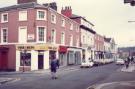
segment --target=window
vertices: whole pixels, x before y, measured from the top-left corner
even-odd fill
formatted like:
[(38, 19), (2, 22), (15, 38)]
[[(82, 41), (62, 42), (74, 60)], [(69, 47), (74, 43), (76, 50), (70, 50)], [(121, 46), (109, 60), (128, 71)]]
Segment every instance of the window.
[(46, 11), (44, 10), (38, 10), (37, 13), (37, 20), (46, 20)]
[(1, 16), (1, 22), (3, 23), (8, 22), (8, 13), (2, 13)]
[(1, 34), (1, 42), (3, 43), (7, 43), (8, 41), (8, 32), (7, 28), (3, 28)]
[(37, 41), (40, 42), (45, 42), (45, 27), (38, 27), (37, 30)]
[(19, 21), (27, 21), (27, 11), (19, 11)]
[(83, 34), (82, 42), (85, 43), (85, 36)]
[(55, 43), (56, 38), (56, 34), (54, 28), (51, 32), (51, 43)]
[(70, 30), (73, 30), (73, 25), (74, 24), (70, 23)]
[(64, 27), (65, 27), (65, 19), (62, 19), (61, 22), (61, 26)]
[(79, 47), (79, 36), (76, 41), (76, 46)]
[(79, 32), (79, 27), (80, 26), (76, 25), (76, 31)]
[(20, 55), (20, 66), (31, 66), (31, 53), (27, 53), (21, 52)]
[(73, 46), (73, 35), (68, 36), (70, 37), (70, 46)]
[(51, 15), (51, 21), (52, 23), (56, 23), (56, 15), (52, 14)]
[(65, 33), (63, 31), (61, 34), (61, 44), (63, 44), (64, 46), (65, 42)]

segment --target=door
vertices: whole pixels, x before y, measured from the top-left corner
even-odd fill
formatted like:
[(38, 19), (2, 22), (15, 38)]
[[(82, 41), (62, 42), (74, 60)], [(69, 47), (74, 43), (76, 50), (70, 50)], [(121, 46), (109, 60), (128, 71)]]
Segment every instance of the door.
[(38, 69), (43, 69), (44, 67), (44, 61), (43, 58), (44, 60), (44, 55), (38, 55)]
[(1, 52), (0, 61), (0, 68), (1, 70), (5, 70), (8, 69), (8, 52), (7, 51), (3, 51)]

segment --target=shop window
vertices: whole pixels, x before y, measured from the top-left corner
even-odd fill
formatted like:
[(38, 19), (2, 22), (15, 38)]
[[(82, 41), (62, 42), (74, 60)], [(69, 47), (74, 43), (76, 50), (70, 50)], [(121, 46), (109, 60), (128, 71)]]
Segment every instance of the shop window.
[(31, 66), (31, 53), (22, 53), (21, 51), (20, 56), (20, 66)]

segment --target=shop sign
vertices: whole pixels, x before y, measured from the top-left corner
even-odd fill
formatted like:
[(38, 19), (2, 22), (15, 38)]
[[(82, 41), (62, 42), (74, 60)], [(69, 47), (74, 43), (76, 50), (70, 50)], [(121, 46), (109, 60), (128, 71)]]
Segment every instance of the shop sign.
[(57, 47), (53, 46), (48, 46), (48, 50), (52, 50), (56, 51), (57, 49)]
[(28, 40), (34, 40), (34, 34), (28, 34)]
[(59, 46), (59, 52), (66, 53), (67, 51), (67, 47), (65, 46)]
[(56, 51), (57, 49), (57, 47), (49, 45), (17, 45), (16, 48), (16, 50), (52, 50)]
[(20, 50), (34, 50), (36, 48), (33, 46), (26, 46), (22, 45), (20, 46), (20, 45), (15, 47), (17, 48), (15, 49)]
[(48, 47), (45, 45), (36, 45), (35, 48), (35, 50), (48, 50)]

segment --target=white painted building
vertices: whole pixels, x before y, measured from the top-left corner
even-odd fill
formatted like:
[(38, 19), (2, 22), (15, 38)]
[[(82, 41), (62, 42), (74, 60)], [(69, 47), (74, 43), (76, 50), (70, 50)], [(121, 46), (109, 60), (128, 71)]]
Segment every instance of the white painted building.
[(87, 61), (90, 59), (94, 59), (94, 37), (95, 31), (92, 30), (94, 29), (92, 29), (94, 25), (88, 21), (84, 18), (82, 16), (81, 21), (81, 27), (80, 25), (81, 31), (81, 43), (83, 50), (83, 56), (82, 54), (83, 58), (81, 59), (85, 59)]

